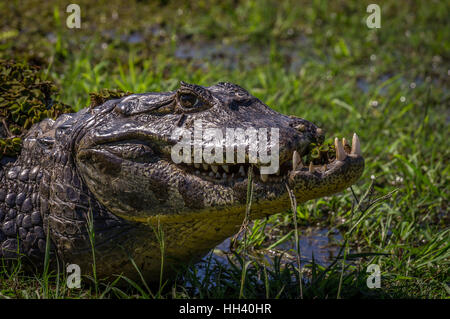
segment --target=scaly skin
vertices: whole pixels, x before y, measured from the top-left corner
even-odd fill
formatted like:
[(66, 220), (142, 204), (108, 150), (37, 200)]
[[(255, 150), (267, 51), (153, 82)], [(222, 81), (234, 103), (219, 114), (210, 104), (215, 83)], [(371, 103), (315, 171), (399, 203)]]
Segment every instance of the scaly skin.
[[(65, 263), (79, 264), (84, 274), (91, 272), (92, 255), (87, 221), (91, 215), (95, 236), (95, 253), (98, 277), (120, 274), (133, 278), (138, 276), (129, 258), (134, 260), (148, 281), (159, 279), (161, 252), (155, 229), (159, 224), (163, 231), (165, 247), (164, 262), (167, 275), (180, 264), (200, 259), (212, 248), (237, 231), (244, 218), (248, 180), (238, 172), (241, 165), (247, 170), (251, 167), (255, 175), (251, 218), (260, 218), (287, 209), (289, 202), (286, 185), (293, 190), (298, 202), (336, 193), (353, 184), (362, 174), (364, 163), (356, 135), (351, 155), (345, 152), (340, 143), (336, 142), (338, 158), (330, 162), (324, 170), (302, 167), (298, 157), (307, 153), (309, 144), (323, 139), (320, 129), (306, 120), (277, 113), (237, 85), (223, 82), (207, 88), (182, 82), (177, 92), (137, 94), (123, 98), (108, 101), (98, 107), (60, 116), (56, 121), (46, 120), (32, 127), (26, 136), (21, 154), (17, 159), (3, 159), (0, 168), (0, 258), (18, 258), (18, 253), (40, 266), (45, 252), (47, 230), (51, 241), (51, 251)], [(220, 128), (225, 133), (225, 128), (279, 128), (280, 168), (279, 175), (270, 175), (267, 180), (259, 175), (261, 163), (228, 165), (228, 174), (221, 166), (210, 176), (211, 166), (197, 168), (192, 165), (172, 163), (169, 149), (178, 141), (172, 140), (172, 132), (178, 128), (192, 129), (194, 120), (202, 119), (204, 128)]]

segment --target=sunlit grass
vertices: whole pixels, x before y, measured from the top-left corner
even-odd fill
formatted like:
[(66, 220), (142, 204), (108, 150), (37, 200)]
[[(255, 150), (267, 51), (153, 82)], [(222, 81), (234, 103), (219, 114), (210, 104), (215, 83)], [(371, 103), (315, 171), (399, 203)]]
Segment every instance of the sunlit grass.
[[(391, 197), (370, 208), (360, 221), (352, 191), (298, 205), (296, 217), (300, 234), (304, 226), (316, 225), (333, 230), (338, 229), (345, 239), (345, 263), (339, 258), (329, 270), (312, 260), (302, 270), (303, 283), (299, 281), (298, 265), (286, 263), (275, 254), (269, 264), (252, 257), (251, 253), (269, 251), (285, 241), (295, 241), (294, 217), (289, 207), (268, 219), (249, 224), (247, 236), (236, 253), (227, 255), (228, 263), (215, 263), (213, 254), (205, 259), (206, 272), (200, 277), (199, 266), (192, 266), (179, 273), (177, 279), (163, 290), (118, 278), (117, 282), (88, 284), (88, 278), (80, 291), (66, 289), (64, 271), (28, 276), (19, 264), (3, 266), (0, 271), (0, 297), (39, 298), (90, 298), (107, 297), (130, 298), (239, 298), (300, 298), (299, 282), (305, 298), (368, 297), (413, 297), (444, 298), (449, 296), (450, 236), (448, 210), (449, 161), (448, 136), (448, 71), (449, 31), (445, 3), (437, 1), (420, 2), (410, 6), (395, 1), (383, 2), (382, 29), (369, 31), (364, 24), (366, 3), (314, 1), (310, 3), (267, 1), (246, 1), (235, 5), (233, 1), (199, 2), (190, 5), (171, 2), (152, 15), (146, 9), (133, 11), (133, 4), (119, 12), (120, 21), (108, 19), (102, 24), (92, 17), (96, 14), (85, 12), (88, 23), (96, 21), (98, 30), (122, 28), (115, 37), (109, 38), (91, 29), (67, 30), (62, 23), (64, 8), (52, 4), (47, 12), (56, 40), (52, 44), (42, 34), (33, 34), (43, 45), (46, 63), (43, 74), (58, 84), (62, 101), (79, 109), (89, 105), (89, 93), (105, 88), (137, 93), (175, 90), (180, 80), (205, 85), (226, 81), (237, 83), (279, 112), (300, 116), (325, 128), (328, 138), (359, 135), (366, 164), (364, 175), (352, 189), (359, 199), (373, 185), (373, 199), (396, 191)], [(232, 68), (223, 59), (206, 56), (188, 60), (176, 57), (179, 43), (211, 43), (229, 45), (238, 52)], [(141, 30), (149, 26), (160, 25), (163, 20), (165, 34), (160, 41), (144, 33), (144, 42), (135, 44), (120, 41), (120, 36)], [(366, 287), (367, 265), (379, 264), (382, 272), (382, 288), (371, 290)], [(0, 33), (7, 41), (2, 44), (8, 53), (18, 36), (12, 29)], [(113, 3), (103, 10), (111, 16), (117, 5)], [(141, 10), (147, 19), (137, 19)], [(125, 288), (118, 284), (129, 283)]]

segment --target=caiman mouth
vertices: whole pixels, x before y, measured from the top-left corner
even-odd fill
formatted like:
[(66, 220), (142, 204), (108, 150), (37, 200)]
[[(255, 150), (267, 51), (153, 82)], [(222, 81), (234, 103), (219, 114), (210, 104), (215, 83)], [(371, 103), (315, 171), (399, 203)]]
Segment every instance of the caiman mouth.
[(196, 176), (208, 181), (225, 185), (229, 185), (241, 182), (246, 179), (251, 168), (254, 181), (267, 184), (274, 183), (279, 183), (284, 181), (291, 180), (295, 177), (313, 175), (317, 178), (324, 177), (334, 173), (340, 169), (346, 164), (351, 166), (353, 160), (362, 159), (360, 143), (358, 136), (354, 133), (352, 141), (352, 146), (350, 146), (345, 138), (340, 141), (336, 138), (333, 146), (319, 147), (314, 148), (308, 147), (300, 154), (296, 149), (292, 154), (291, 161), (284, 161), (279, 164), (279, 170), (274, 174), (262, 174), (260, 171), (260, 165), (245, 163), (240, 164), (236, 163), (228, 164), (188, 163), (173, 164), (188, 174)]
[(363, 160), (359, 138), (355, 132), (352, 139), (352, 146), (350, 146), (344, 137), (340, 142), (338, 138), (335, 138), (334, 145), (334, 149), (327, 149), (320, 156), (316, 156), (316, 159), (309, 160), (309, 162), (304, 163), (301, 156), (295, 151), (293, 152), (292, 161), (292, 169), (289, 174), (289, 178), (291, 182), (301, 176), (309, 176), (313, 175), (317, 178), (325, 178), (340, 171), (346, 166), (350, 167), (355, 164), (359, 165)]
[(247, 178), (249, 170), (252, 169), (254, 178), (265, 183), (280, 183), (286, 176), (287, 168), (287, 163), (283, 163), (277, 173), (269, 175), (260, 173), (260, 167), (256, 165), (247, 163), (237, 164), (223, 164), (191, 163), (178, 164), (178, 167), (187, 173), (215, 183), (219, 183), (225, 185), (229, 185), (243, 181)]
[[(81, 145), (77, 152), (77, 166), (85, 182), (98, 199), (116, 215), (134, 221), (145, 221), (148, 217), (158, 215), (171, 215), (193, 210), (200, 212), (209, 207), (220, 207), (245, 203), (248, 175), (249, 171), (253, 172), (253, 197), (256, 202), (272, 204), (258, 207), (258, 217), (272, 211), (286, 200), (286, 185), (294, 192), (298, 203), (324, 196), (332, 195), (345, 189), (358, 180), (364, 169), (364, 160), (362, 156), (359, 138), (354, 134), (351, 148), (345, 139), (341, 140), (335, 139), (334, 145), (323, 144), (323, 140), (311, 135), (294, 144), (290, 138), (282, 140), (279, 157), (279, 170), (270, 175), (260, 174), (268, 164), (260, 163), (248, 163), (248, 154), (245, 154), (246, 163), (185, 163), (172, 160), (172, 151), (176, 142), (149, 134), (122, 134), (88, 141), (90, 145)], [(237, 162), (239, 151), (235, 148), (234, 159)]]
[(351, 147), (344, 137), (341, 142), (337, 137), (332, 145), (317, 145), (313, 143), (301, 150), (294, 150), (290, 156), (291, 160), (280, 161), (278, 171), (274, 174), (261, 174), (261, 164), (241, 163), (226, 163), (222, 164), (212, 163), (188, 163), (174, 163), (171, 158), (171, 143), (167, 140), (161, 140), (152, 136), (127, 136), (123, 136), (97, 144), (94, 148), (100, 151), (105, 151), (117, 159), (127, 160), (137, 162), (142, 164), (163, 161), (185, 174), (195, 176), (205, 181), (226, 186), (231, 186), (246, 180), (250, 169), (253, 173), (253, 179), (254, 183), (273, 184), (289, 181), (303, 177), (308, 178), (324, 178), (341, 170), (345, 166), (351, 167), (354, 162), (362, 159), (359, 137), (354, 133)]

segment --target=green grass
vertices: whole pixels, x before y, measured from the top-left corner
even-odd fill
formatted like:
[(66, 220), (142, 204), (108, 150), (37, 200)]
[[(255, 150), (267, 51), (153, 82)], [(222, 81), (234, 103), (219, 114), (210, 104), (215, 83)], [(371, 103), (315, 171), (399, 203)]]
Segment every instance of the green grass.
[[(54, 1), (38, 7), (43, 22), (37, 25), (33, 19), (36, 9), (30, 4), (0, 4), (0, 11), (8, 13), (0, 28), (0, 56), (33, 61), (41, 65), (44, 76), (56, 82), (60, 89), (60, 100), (78, 109), (89, 105), (89, 92), (115, 88), (136, 93), (174, 90), (181, 80), (207, 86), (220, 81), (236, 82), (279, 112), (300, 116), (326, 129), (328, 138), (350, 136), (356, 131), (360, 137), (367, 167), (361, 179), (353, 188), (335, 196), (319, 199), (298, 205), (295, 216), (290, 209), (249, 225), (245, 241), (239, 243), (235, 253), (227, 255), (229, 263), (215, 263), (211, 254), (202, 265), (187, 267), (173, 283), (167, 283), (164, 289), (149, 287), (141, 282), (121, 286), (125, 279), (110, 283), (86, 279), (82, 289), (67, 290), (64, 272), (31, 275), (23, 272), (20, 264), (4, 266), (0, 271), (0, 297), (27, 298), (96, 298), (103, 297), (134, 298), (219, 298), (223, 297), (262, 298), (351, 298), (448, 298), (450, 294), (449, 251), (450, 236), (448, 211), (450, 154), (448, 144), (450, 45), (449, 8), (444, 1), (382, 1), (382, 29), (370, 30), (365, 26), (367, 2), (287, 1), (279, 5), (277, 1), (199, 1), (190, 5), (175, 1), (163, 1), (148, 5), (133, 2), (125, 7), (113, 1), (94, 5), (79, 1), (83, 14), (81, 30), (65, 29), (65, 4)], [(279, 255), (270, 255), (267, 250), (280, 241), (296, 241), (296, 234), (311, 225), (340, 231), (344, 238), (342, 256), (327, 269), (313, 261), (302, 268), (301, 281), (298, 269)], [(218, 47), (225, 53), (217, 58), (206, 51), (195, 59), (184, 59), (176, 56), (181, 43), (191, 49)], [(378, 263), (382, 272), (381, 289), (368, 289), (366, 267)], [(119, 39), (140, 32), (143, 41), (137, 43), (127, 43)], [(269, 264), (256, 256), (269, 254), (273, 260)], [(374, 203), (375, 199), (388, 194), (392, 196)], [(48, 32), (52, 32), (55, 42), (49, 41)], [(107, 36), (112, 29), (116, 36)], [(366, 194), (365, 200), (357, 203)]]

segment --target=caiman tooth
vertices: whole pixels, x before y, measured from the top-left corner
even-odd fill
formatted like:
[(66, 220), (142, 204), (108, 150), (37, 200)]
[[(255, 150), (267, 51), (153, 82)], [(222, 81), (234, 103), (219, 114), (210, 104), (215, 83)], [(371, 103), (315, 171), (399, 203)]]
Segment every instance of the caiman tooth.
[(293, 152), (292, 163), (292, 170), (294, 171), (300, 166), (301, 169), (303, 165), (302, 164), (301, 158), (297, 151), (295, 151)]
[(268, 174), (260, 174), (260, 177), (263, 182), (267, 182), (268, 178)]
[(340, 161), (344, 161), (347, 156), (344, 150), (342, 143), (340, 143), (338, 138), (336, 136), (335, 140), (336, 158), (336, 159)]
[(229, 173), (229, 166), (227, 165), (222, 165), (223, 170), (227, 173)]
[(355, 154), (361, 156), (362, 154), (361, 150), (360, 143), (359, 139), (356, 133), (354, 133), (352, 140), (352, 147), (351, 154)]
[(245, 169), (244, 171), (244, 166), (241, 165), (239, 169), (239, 172), (241, 176), (246, 176)]
[(200, 164), (198, 163), (194, 163), (194, 167), (198, 169), (200, 168)]
[(211, 165), (211, 168), (214, 173), (218, 173), (219, 167), (216, 165)]
[(197, 170), (196, 169), (195, 174), (199, 175), (201, 173), (199, 172), (201, 171)]
[(313, 171), (313, 164), (314, 163), (310, 162), (309, 167), (309, 172), (312, 173)]
[(202, 164), (204, 170), (208, 170), (209, 169), (209, 165), (207, 164)]
[(221, 175), (217, 172), (215, 176), (218, 180), (219, 179), (221, 178)]
[(222, 176), (223, 179), (225, 179), (229, 176), (224, 172)]
[(214, 173), (211, 171), (209, 174), (210, 177), (214, 177)]

